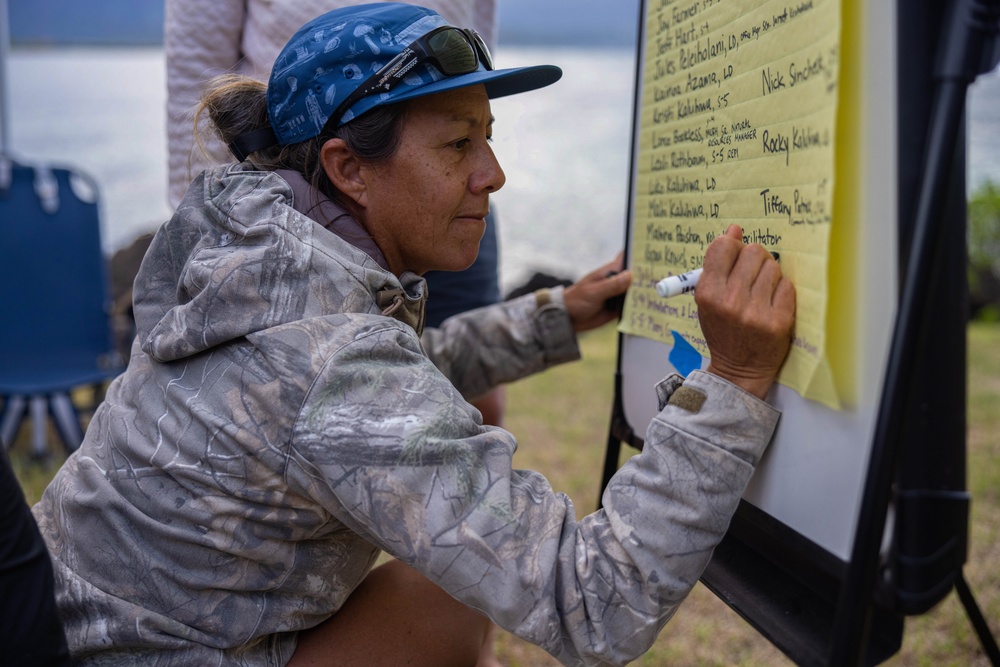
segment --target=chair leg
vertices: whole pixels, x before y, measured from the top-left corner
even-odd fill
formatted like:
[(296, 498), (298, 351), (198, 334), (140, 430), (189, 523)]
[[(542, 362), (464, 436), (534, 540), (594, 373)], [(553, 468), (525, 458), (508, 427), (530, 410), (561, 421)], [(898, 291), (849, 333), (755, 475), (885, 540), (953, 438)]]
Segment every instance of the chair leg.
[(47, 441), (48, 411), (48, 402), (46, 397), (41, 395), (37, 395), (30, 398), (30, 411), (32, 426), (31, 454), (34, 458), (39, 459), (45, 458), (48, 452)]
[(5, 448), (9, 449), (13, 444), (20, 426), (24, 418), (27, 406), (27, 402), (24, 396), (16, 395), (6, 396), (2, 418), (0, 421), (0, 440)]
[(68, 394), (64, 393), (58, 393), (50, 396), (49, 407), (60, 437), (68, 453), (76, 451), (82, 442), (83, 433), (78, 414)]

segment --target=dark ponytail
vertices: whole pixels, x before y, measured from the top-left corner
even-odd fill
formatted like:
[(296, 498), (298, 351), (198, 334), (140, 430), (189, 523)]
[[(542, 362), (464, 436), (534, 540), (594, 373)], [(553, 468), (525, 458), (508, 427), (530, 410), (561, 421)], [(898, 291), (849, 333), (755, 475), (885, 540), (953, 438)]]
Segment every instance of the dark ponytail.
[[(357, 215), (355, 203), (337, 190), (325, 175), (320, 158), (321, 147), (331, 138), (341, 138), (360, 161), (371, 164), (384, 162), (391, 158), (398, 148), (408, 107), (406, 102), (378, 106), (339, 128), (324, 127), (318, 136), (299, 143), (285, 146), (276, 145), (256, 151), (248, 159), (260, 170), (290, 169), (299, 172), (315, 188)], [(195, 133), (198, 146), (204, 151), (203, 134), (211, 131), (227, 146), (236, 138), (263, 127), (269, 123), (267, 111), (266, 84), (253, 78), (228, 73), (209, 81), (195, 116)], [(206, 114), (210, 123), (204, 122)]]

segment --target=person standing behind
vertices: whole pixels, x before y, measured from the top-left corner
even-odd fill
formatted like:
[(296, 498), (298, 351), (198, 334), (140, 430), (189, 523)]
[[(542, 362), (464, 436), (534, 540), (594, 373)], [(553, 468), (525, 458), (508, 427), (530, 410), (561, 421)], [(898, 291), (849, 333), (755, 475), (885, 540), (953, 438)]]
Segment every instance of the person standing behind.
[[(194, 113), (206, 82), (215, 76), (228, 72), (242, 74), (264, 81), (268, 79), (271, 67), (283, 46), (299, 27), (313, 18), (333, 9), (366, 3), (371, 0), (298, 0), (283, 2), (276, 0), (166, 0), (165, 30), (164, 34), (167, 70), (167, 85), (169, 204), (175, 210), (192, 179), (206, 168), (232, 161), (230, 150), (218, 142), (195, 142)], [(466, 270), (458, 272), (432, 271), (426, 277), (430, 296), (426, 313), (426, 327), (436, 327), (452, 315), (500, 301), (498, 237), (495, 218), (491, 211), (476, 262)], [(453, 25), (469, 27), (478, 32), (490, 50), (494, 53), (498, 35), (498, 0), (402, 0), (435, 10)], [(469, 397), (487, 424), (502, 426), (505, 406), (505, 389), (501, 386), (480, 397)]]

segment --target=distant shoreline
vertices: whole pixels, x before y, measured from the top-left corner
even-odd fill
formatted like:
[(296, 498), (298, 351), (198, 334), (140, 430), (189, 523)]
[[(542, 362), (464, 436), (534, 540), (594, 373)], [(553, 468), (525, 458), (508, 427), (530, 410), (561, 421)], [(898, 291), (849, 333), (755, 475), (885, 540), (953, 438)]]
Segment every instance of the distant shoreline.
[[(634, 41), (613, 35), (609, 38), (602, 39), (598, 37), (581, 41), (580, 37), (568, 38), (553, 37), (547, 38), (536, 35), (528, 35), (508, 34), (501, 32), (500, 45), (521, 48), (570, 48), (574, 47), (604, 49), (626, 49), (633, 50), (637, 47)], [(163, 39), (151, 40), (140, 39), (129, 41), (119, 39), (111, 40), (89, 39), (63, 39), (41, 38), (33, 39), (12, 39), (10, 45), (12, 49), (22, 50), (72, 48), (115, 48), (119, 47), (132, 48), (140, 47), (151, 48), (163, 48)]]
[[(162, 46), (165, 15), (165, 3), (137, 3), (133, 0), (103, 0), (99, 3), (81, 3), (74, 0), (49, 0), (7, 1), (11, 45), (73, 46)], [(575, 0), (571, 3), (547, 3), (534, 0), (501, 0), (499, 4), (499, 43), (516, 47), (556, 47), (579, 46), (603, 48), (635, 48), (638, 19), (638, 0), (618, 0), (612, 5), (605, 0)]]

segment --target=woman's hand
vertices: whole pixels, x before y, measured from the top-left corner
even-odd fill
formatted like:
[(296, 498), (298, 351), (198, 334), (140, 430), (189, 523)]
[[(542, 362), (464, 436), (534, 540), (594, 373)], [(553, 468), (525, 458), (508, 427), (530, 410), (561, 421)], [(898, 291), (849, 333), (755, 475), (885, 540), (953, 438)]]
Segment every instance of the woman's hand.
[(746, 245), (742, 242), (742, 229), (732, 224), (724, 235), (713, 241), (706, 251), (704, 269), (694, 293), (700, 324), (711, 354), (711, 360), (707, 370), (762, 398), (766, 396), (788, 354), (792, 340), (795, 317), (795, 289), (791, 282), (783, 276), (778, 262), (760, 244)]
[(598, 327), (618, 318), (618, 311), (605, 308), (608, 300), (624, 294), (631, 283), (631, 271), (623, 271), (623, 252), (615, 260), (589, 273), (574, 284), (567, 287), (564, 292), (564, 302), (575, 331), (579, 333)]

